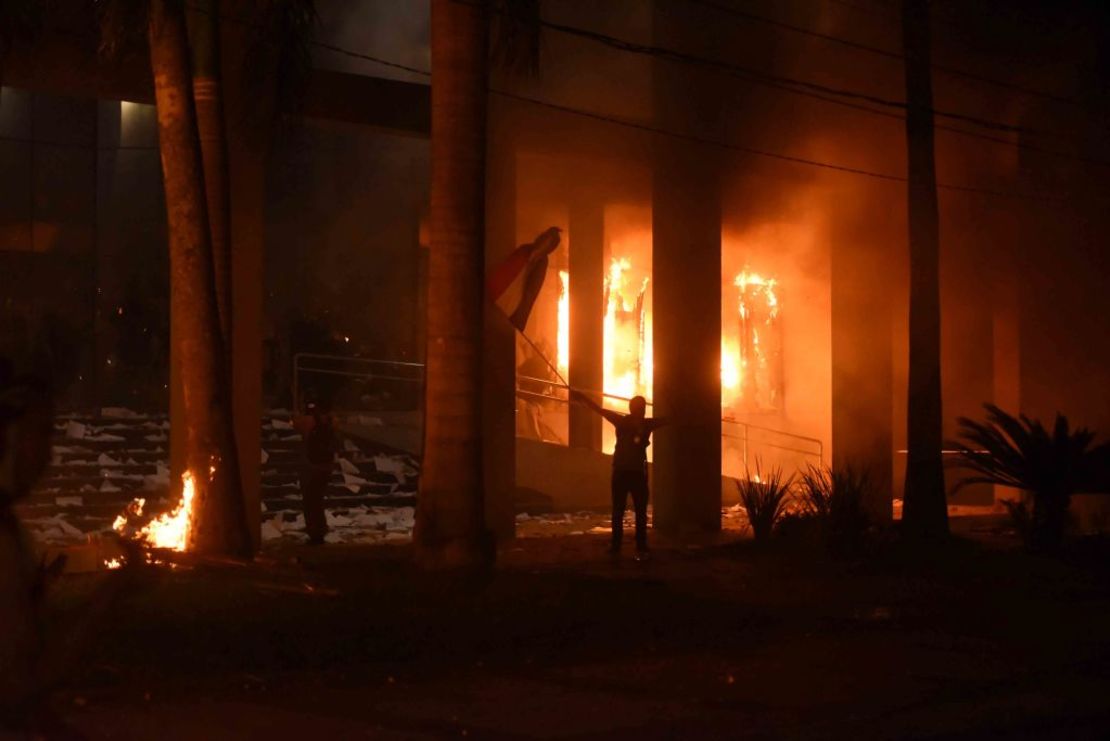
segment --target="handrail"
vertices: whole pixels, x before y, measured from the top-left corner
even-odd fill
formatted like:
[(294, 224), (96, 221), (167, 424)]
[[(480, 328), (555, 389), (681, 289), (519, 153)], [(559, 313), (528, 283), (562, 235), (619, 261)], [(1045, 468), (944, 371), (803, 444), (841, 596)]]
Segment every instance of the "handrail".
[(294, 354), (294, 363), (301, 358), (311, 358), (361, 363), (414, 367), (423, 368), (425, 364), (406, 361), (387, 360), (371, 358), (365, 358), (358, 356), (347, 356), (316, 353), (306, 353), (303, 352)]
[[(292, 397), (294, 413), (300, 413), (300, 373), (305, 372), (351, 378), (372, 379), (410, 383), (424, 383), (423, 371), (425, 364), (412, 362), (315, 353), (296, 353), (293, 357), (293, 382)], [(420, 375), (411, 377), (384, 375), (370, 372), (347, 371), (301, 365), (302, 359), (312, 359), (330, 361), (345, 364), (355, 364), (420, 369)]]
[[(736, 425), (744, 429), (744, 435), (730, 434), (722, 430), (722, 437), (742, 440), (744, 445), (743, 457), (745, 466), (747, 466), (750, 441), (750, 431), (755, 430), (782, 436), (788, 438), (814, 444), (817, 451), (809, 451), (766, 442), (760, 443), (765, 447), (774, 448), (804, 455), (816, 456), (822, 465), (824, 458), (823, 453), (824, 449), (823, 440), (741, 421), (731, 417), (721, 417), (721, 422)], [(569, 405), (570, 400), (544, 393), (517, 388), (516, 396), (543, 399)], [(518, 380), (525, 380), (552, 386), (562, 389), (569, 388), (555, 380), (518, 375)], [(628, 398), (587, 389), (587, 393), (599, 394), (606, 398), (629, 400)], [(653, 402), (647, 402), (649, 407)]]

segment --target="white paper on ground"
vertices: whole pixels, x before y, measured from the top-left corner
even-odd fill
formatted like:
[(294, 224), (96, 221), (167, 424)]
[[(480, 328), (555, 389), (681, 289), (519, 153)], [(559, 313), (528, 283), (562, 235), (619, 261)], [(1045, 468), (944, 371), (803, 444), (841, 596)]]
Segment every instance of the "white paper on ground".
[(140, 418), (143, 416), (129, 409), (121, 407), (103, 407), (100, 412), (100, 416), (107, 418), (132, 419)]
[(266, 541), (281, 538), (283, 534), (281, 529), (275, 526), (275, 520), (264, 520), (261, 526), (261, 540)]

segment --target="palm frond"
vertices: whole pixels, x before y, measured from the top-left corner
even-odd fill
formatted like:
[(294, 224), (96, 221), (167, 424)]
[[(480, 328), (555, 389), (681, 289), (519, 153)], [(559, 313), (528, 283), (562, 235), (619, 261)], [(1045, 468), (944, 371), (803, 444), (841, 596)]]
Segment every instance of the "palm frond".
[(99, 53), (106, 58), (119, 58), (138, 49), (145, 48), (147, 36), (147, 20), (150, 0), (101, 0), (96, 6), (100, 35)]
[(1085, 491), (1110, 491), (1110, 444), (1105, 443), (1092, 447), (1096, 434), (1085, 428), (1071, 428), (1066, 416), (1057, 414), (1050, 429), (1041, 422), (1022, 414), (1015, 416), (987, 403), (985, 422), (962, 418), (958, 420), (960, 439), (950, 444), (958, 453), (957, 467), (967, 470), (970, 474), (954, 486), (955, 491), (972, 484), (990, 484), (1016, 488), (1032, 496), (1032, 511), (1006, 505), (1028, 544), (1038, 547), (1055, 548), (1061, 540), (1069, 501), (1072, 494)]
[(535, 76), (539, 74), (542, 32), (540, 0), (495, 0), (493, 5), (492, 22), (493, 27), (491, 53), (494, 61), (513, 72), (526, 76)]
[(746, 473), (746, 478), (736, 481), (741, 504), (746, 511), (750, 526), (757, 541), (762, 541), (769, 537), (786, 512), (787, 506), (792, 496), (794, 476), (786, 477), (781, 468), (773, 468), (765, 473), (761, 470), (760, 463), (757, 459), (755, 474)]

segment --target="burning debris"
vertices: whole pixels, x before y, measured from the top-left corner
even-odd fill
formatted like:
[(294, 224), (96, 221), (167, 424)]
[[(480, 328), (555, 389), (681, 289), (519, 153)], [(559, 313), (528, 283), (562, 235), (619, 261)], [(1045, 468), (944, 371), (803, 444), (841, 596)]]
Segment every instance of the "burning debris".
[[(154, 518), (141, 528), (134, 530), (130, 523), (135, 519), (141, 517), (146, 503), (144, 498), (135, 498), (113, 522), (112, 528), (122, 538), (141, 543), (149, 548), (183, 552), (188, 550), (193, 524), (195, 492), (195, 481), (191, 471), (186, 471), (182, 476), (182, 499), (173, 509)], [(107, 568), (118, 568), (120, 564), (118, 559), (110, 559), (104, 562)]]

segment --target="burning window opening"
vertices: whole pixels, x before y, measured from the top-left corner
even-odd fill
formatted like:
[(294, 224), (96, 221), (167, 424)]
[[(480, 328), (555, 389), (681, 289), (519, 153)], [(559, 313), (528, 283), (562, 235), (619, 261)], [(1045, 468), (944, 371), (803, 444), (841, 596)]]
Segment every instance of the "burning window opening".
[[(731, 282), (728, 288), (737, 292), (725, 305), (735, 306), (734, 319), (722, 326), (720, 369), (722, 411), (727, 419), (739, 412), (772, 412), (781, 409), (783, 376), (779, 286), (777, 279), (755, 272), (746, 267)], [(652, 320), (649, 295), (650, 277), (638, 277), (632, 257), (621, 255), (612, 258), (604, 281), (603, 361), (603, 387), (607, 406), (624, 412), (625, 400), (640, 394), (651, 401), (653, 394)], [(557, 315), (557, 366), (564, 375), (569, 367), (570, 326), (569, 317), (569, 271), (560, 270)], [(615, 441), (607, 429), (603, 433), (603, 451), (611, 452)]]
[(649, 325), (650, 321), (645, 309), (645, 297), (650, 279), (645, 276), (637, 287), (628, 275), (632, 266), (631, 260), (625, 256), (612, 259), (604, 284), (603, 363), (603, 391), (607, 394), (624, 398), (641, 395), (651, 399), (652, 381), (652, 364)]
[[(780, 310), (776, 280), (752, 272), (747, 267), (735, 278), (734, 284), (738, 289), (738, 339), (735, 358), (738, 362), (737, 384), (738, 392), (732, 404), (746, 411), (772, 411), (781, 408), (782, 386), (782, 342), (779, 318)], [(724, 381), (724, 352), (722, 358), (722, 381)]]

